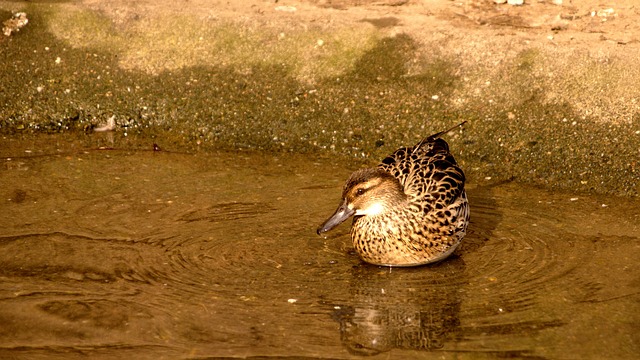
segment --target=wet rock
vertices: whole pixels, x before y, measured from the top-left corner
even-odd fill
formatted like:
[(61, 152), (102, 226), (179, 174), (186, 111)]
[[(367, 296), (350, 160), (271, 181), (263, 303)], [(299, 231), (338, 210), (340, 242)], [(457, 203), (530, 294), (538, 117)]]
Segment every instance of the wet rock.
[(3, 34), (6, 36), (10, 36), (12, 33), (17, 32), (26, 25), (28, 24), (27, 14), (23, 12), (18, 12), (13, 15), (11, 19), (5, 20), (3, 23)]

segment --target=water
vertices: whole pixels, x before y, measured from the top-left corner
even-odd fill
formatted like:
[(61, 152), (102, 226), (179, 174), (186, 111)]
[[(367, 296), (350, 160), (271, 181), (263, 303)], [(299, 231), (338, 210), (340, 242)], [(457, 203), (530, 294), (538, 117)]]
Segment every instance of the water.
[(78, 138), (55, 136), (0, 140), (0, 324), (0, 358), (172, 358), (282, 356), (349, 358), (370, 355), (386, 358), (496, 358), (509, 357), (577, 359), (634, 358), (640, 351), (640, 210), (635, 200), (549, 192), (512, 183), (467, 185), (473, 219), (463, 245), (445, 262), (417, 268), (391, 269), (363, 264), (351, 249), (347, 224), (322, 237), (315, 235), (315, 228), (335, 209), (343, 181), (354, 168), (331, 160), (284, 154), (154, 152), (150, 143), (95, 134)]

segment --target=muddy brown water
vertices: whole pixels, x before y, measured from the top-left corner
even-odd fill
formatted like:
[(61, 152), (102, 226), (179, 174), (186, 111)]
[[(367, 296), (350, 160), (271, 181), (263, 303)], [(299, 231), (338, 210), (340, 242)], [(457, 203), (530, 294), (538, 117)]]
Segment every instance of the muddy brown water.
[(389, 358), (633, 358), (640, 354), (640, 216), (636, 200), (552, 192), (524, 187), (515, 183), (493, 184), (484, 180), (467, 185), (473, 218), (463, 245), (446, 261), (418, 268), (392, 269), (363, 264), (351, 249), (347, 224), (319, 238), (314, 229), (336, 208), (342, 183), (354, 167), (309, 156), (244, 152), (190, 153), (151, 150), (151, 144), (140, 146), (123, 142), (110, 149), (108, 137), (96, 134), (80, 139), (58, 136), (0, 139), (0, 358), (128, 358), (289, 357), (355, 358), (365, 355)]

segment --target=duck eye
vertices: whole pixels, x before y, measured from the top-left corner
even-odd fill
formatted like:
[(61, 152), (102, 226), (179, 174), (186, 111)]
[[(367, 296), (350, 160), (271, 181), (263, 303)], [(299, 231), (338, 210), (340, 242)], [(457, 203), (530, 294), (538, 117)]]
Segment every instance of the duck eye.
[(365, 191), (364, 190), (363, 188), (358, 188), (356, 191), (356, 195), (361, 196), (359, 195), (363, 195)]

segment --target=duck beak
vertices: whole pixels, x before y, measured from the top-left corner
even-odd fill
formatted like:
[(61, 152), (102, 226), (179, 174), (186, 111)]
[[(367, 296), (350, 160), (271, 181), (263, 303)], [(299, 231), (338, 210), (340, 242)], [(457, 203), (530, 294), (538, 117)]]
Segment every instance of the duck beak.
[(330, 230), (334, 228), (346, 220), (354, 214), (355, 210), (351, 209), (347, 206), (347, 202), (345, 198), (333, 215), (322, 224), (317, 230), (317, 234), (319, 235)]

